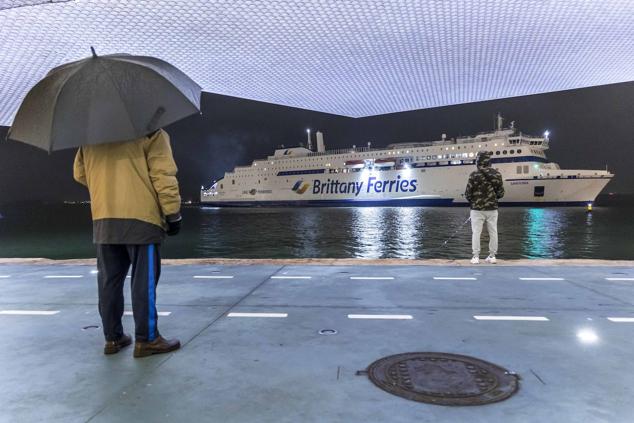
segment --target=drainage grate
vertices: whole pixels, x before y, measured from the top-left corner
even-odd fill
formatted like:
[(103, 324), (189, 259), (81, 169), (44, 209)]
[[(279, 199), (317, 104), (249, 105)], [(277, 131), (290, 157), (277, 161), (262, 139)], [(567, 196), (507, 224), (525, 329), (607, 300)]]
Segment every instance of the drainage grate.
[(368, 367), (368, 375), (371, 381), (380, 388), (390, 393), (415, 401), (441, 405), (481, 405), (505, 400), (514, 394), (519, 388), (519, 377), (501, 367), (476, 358), (448, 353), (417, 352), (393, 355), (377, 360)]

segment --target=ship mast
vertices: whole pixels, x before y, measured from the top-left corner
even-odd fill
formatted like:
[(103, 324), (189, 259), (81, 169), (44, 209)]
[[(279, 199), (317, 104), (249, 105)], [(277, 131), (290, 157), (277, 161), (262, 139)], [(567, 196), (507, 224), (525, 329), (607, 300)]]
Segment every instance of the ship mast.
[(496, 130), (499, 131), (503, 130), (502, 129), (503, 124), (503, 120), (504, 120), (501, 114), (499, 112), (497, 115), (497, 126)]

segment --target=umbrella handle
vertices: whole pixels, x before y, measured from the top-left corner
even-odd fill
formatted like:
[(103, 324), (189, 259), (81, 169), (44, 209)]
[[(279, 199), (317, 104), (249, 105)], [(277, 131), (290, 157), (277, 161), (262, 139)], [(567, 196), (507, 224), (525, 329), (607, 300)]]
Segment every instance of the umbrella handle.
[(161, 106), (159, 107), (158, 107), (156, 111), (152, 117), (146, 128), (148, 132), (152, 132), (153, 130), (157, 129), (156, 126), (159, 120), (164, 113), (165, 112), (165, 108)]

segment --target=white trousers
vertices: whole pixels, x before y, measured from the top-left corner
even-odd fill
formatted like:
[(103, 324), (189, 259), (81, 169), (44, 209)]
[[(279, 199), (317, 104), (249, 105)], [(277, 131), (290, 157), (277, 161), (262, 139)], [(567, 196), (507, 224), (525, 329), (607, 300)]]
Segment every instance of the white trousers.
[(485, 211), (475, 210), (471, 210), (470, 214), (472, 230), (472, 250), (473, 256), (479, 256), (481, 248), (480, 247), (480, 239), (484, 223), (486, 222), (488, 235), (489, 235), (489, 255), (494, 256), (497, 254), (498, 244), (497, 222), (498, 216), (498, 210), (491, 210)]

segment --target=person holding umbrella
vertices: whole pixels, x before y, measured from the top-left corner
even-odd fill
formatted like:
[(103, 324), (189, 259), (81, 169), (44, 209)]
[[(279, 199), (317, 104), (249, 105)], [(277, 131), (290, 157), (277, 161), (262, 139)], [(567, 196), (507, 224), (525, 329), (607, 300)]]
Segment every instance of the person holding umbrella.
[(93, 224), (93, 240), (97, 248), (99, 310), (105, 338), (104, 354), (114, 354), (132, 343), (132, 338), (123, 332), (122, 319), (124, 308), (123, 286), (130, 267), (133, 314), (135, 323), (135, 337), (134, 358), (173, 351), (180, 348), (180, 341), (164, 339), (157, 328), (156, 289), (160, 273), (160, 245), (166, 235), (177, 235), (181, 225), (179, 186), (176, 178), (177, 168), (172, 153), (169, 136), (162, 128), (171, 123), (200, 111), (200, 87), (179, 70), (168, 63), (156, 58), (120, 54), (97, 57), (94, 48), (92, 57), (55, 68), (28, 93), (20, 107), (7, 138), (31, 144), (49, 151), (80, 146), (75, 158), (74, 179), (87, 187), (90, 195)]
[(134, 356), (139, 357), (172, 351), (181, 347), (178, 339), (166, 340), (159, 333), (157, 325), (156, 288), (160, 274), (160, 246), (165, 234), (176, 235), (179, 231), (181, 223), (179, 186), (176, 178), (177, 168), (173, 158), (167, 133), (162, 129), (139, 139), (125, 142), (80, 147), (77, 153), (74, 165), (74, 177), (76, 181), (86, 186), (90, 193), (93, 224), (93, 240), (97, 247), (99, 309), (106, 339), (104, 354), (113, 354), (131, 343), (131, 337), (123, 332), (121, 319), (124, 307), (123, 286), (128, 270), (132, 266), (131, 279), (132, 303), (136, 330)]

